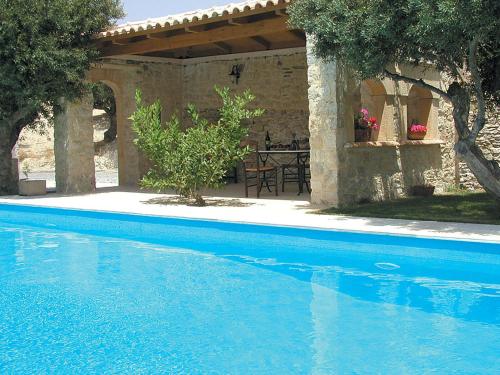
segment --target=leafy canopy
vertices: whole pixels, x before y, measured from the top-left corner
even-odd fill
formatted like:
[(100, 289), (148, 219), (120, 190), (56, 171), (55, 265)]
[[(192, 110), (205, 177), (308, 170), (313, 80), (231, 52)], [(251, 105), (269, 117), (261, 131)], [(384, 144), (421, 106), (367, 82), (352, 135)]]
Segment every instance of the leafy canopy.
[(15, 113), (24, 112), (31, 115), (50, 110), (62, 96), (70, 100), (79, 96), (84, 88), (83, 79), (92, 62), (99, 56), (97, 50), (90, 45), (94, 34), (107, 28), (123, 15), (120, 0), (0, 0), (0, 121), (10, 121)]
[(116, 103), (114, 93), (110, 87), (103, 83), (96, 83), (91, 85), (92, 94), (94, 99), (94, 108), (102, 110), (106, 112), (109, 116), (116, 115)]
[(385, 68), (396, 63), (415, 63), (428, 62), (433, 64), (441, 71), (460, 81), (464, 78), (464, 63), (468, 57), (471, 42), (476, 39), (479, 43), (478, 58), (484, 92), (499, 99), (499, 80), (500, 24), (499, 20), (500, 4), (499, 0), (296, 0), (290, 8), (291, 22), (316, 38), (316, 53), (324, 58), (342, 57), (345, 62), (355, 70), (362, 79), (378, 76), (383, 73)]
[(137, 135), (136, 144), (152, 163), (152, 167), (142, 181), (142, 186), (156, 190), (161, 191), (171, 188), (183, 197), (194, 199), (199, 206), (204, 204), (200, 191), (204, 188), (217, 188), (221, 186), (223, 178), (229, 169), (246, 156), (250, 149), (240, 147), (241, 140), (248, 135), (248, 129), (242, 125), (243, 121), (263, 115), (263, 109), (247, 109), (248, 106), (255, 98), (248, 90), (241, 95), (232, 96), (228, 88), (214, 88), (223, 102), (219, 112), (220, 119), (215, 123), (210, 123), (205, 119), (201, 117), (194, 105), (189, 105), (187, 112), (194, 126), (184, 130), (181, 125), (178, 116), (174, 115), (166, 124), (162, 124), (161, 119), (162, 106), (158, 100), (150, 105), (143, 104), (141, 92), (137, 90), (136, 97), (137, 109), (131, 118), (133, 122), (133, 128)]

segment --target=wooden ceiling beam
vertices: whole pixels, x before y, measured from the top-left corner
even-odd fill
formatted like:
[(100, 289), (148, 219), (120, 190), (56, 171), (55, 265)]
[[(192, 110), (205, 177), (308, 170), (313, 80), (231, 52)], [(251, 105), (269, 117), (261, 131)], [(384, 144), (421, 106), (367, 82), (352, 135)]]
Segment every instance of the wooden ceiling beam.
[(146, 35), (147, 39), (161, 39), (165, 38), (165, 35), (159, 34), (148, 34)]
[(232, 19), (228, 19), (227, 21), (229, 25), (238, 26), (245, 24), (247, 22), (242, 22), (244, 21), (243, 19), (239, 20), (237, 20), (237, 21), (231, 18)]
[(261, 36), (252, 36), (251, 39), (262, 46), (268, 50), (271, 49), (272, 45), (272, 44), (270, 41), (265, 38)]
[(112, 40), (111, 43), (113, 45), (122, 46), (120, 45), (125, 45), (129, 44), (130, 38), (123, 38), (125, 39), (120, 39)]
[(306, 36), (304, 32), (299, 30), (290, 30), (290, 34), (293, 35), (295, 39), (306, 42)]
[(233, 49), (228, 43), (222, 42), (215, 42), (214, 44), (217, 48), (221, 50), (225, 53), (231, 53)]
[(198, 33), (189, 33), (167, 37), (163, 39), (148, 39), (125, 45), (112, 45), (108, 46), (104, 45), (100, 47), (102, 53), (102, 57), (108, 57), (121, 55), (140, 54), (148, 53), (166, 50), (170, 50), (199, 45), (212, 44), (237, 39), (249, 38), (286, 31), (287, 25), (285, 18), (279, 17), (241, 25), (236, 28), (230, 25)]

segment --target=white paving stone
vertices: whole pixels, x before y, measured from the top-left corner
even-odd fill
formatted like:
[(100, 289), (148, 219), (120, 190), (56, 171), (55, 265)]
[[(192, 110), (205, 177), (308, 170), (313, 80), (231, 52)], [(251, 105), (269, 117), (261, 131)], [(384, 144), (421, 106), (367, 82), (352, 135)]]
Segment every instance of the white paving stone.
[(218, 195), (213, 194), (210, 199), (216, 199), (219, 205), (203, 207), (152, 203), (153, 199), (168, 199), (174, 196), (139, 192), (118, 191), (117, 189), (101, 189), (92, 194), (67, 196), (52, 194), (42, 197), (2, 197), (0, 203), (16, 204), (101, 211), (117, 212), (172, 217), (194, 218), (226, 221), (329, 229), (345, 231), (370, 232), (427, 237), (483, 241), (500, 243), (500, 226), (492, 225), (412, 221), (388, 219), (350, 217), (338, 215), (323, 215), (317, 213), (319, 207), (313, 207), (308, 201), (308, 196), (285, 195), (277, 199), (235, 198), (229, 189)]

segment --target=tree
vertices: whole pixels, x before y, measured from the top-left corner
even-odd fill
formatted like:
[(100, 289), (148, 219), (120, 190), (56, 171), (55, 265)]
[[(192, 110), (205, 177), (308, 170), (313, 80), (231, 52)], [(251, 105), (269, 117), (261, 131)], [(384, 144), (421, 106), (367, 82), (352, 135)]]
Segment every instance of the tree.
[(117, 128), (116, 107), (116, 103), (113, 91), (110, 87), (103, 83), (97, 83), (92, 85), (92, 92), (94, 100), (94, 108), (97, 109), (103, 110), (109, 118), (110, 124), (108, 130), (105, 131), (104, 136), (104, 142), (105, 144), (113, 142), (117, 136)]
[[(458, 138), (455, 148), (457, 155), (464, 160), (479, 182), (492, 195), (500, 201), (500, 168), (498, 162), (487, 159), (476, 143), (479, 134), (485, 126), (487, 107), (497, 107), (500, 102), (500, 35), (500, 1), (494, 0), (295, 0), (290, 9), (291, 24), (303, 29), (314, 38), (316, 55), (325, 59), (336, 59), (350, 67), (360, 79), (384, 77), (417, 85), (433, 91), (452, 104), (454, 123)], [(435, 87), (421, 79), (404, 76), (395, 72), (391, 67), (404, 64), (419, 65), (423, 63), (432, 64), (449, 78), (450, 82), (446, 88)]]
[(251, 110), (246, 107), (254, 100), (254, 96), (248, 91), (240, 95), (232, 96), (228, 88), (220, 89), (216, 87), (216, 91), (222, 100), (222, 106), (219, 110), (220, 119), (215, 123), (210, 123), (201, 117), (194, 105), (189, 105), (187, 111), (192, 122), (193, 126), (183, 130), (177, 115), (173, 115), (165, 125), (161, 123), (161, 103), (157, 101), (150, 105), (143, 105), (140, 90), (136, 94), (137, 109), (132, 116), (133, 128), (137, 135), (136, 143), (153, 165), (141, 182), (143, 187), (161, 191), (172, 188), (181, 196), (193, 200), (196, 205), (204, 206), (205, 202), (201, 194), (203, 188), (217, 188), (221, 186), (223, 178), (229, 169), (242, 159), (249, 151), (248, 147), (244, 148), (240, 146), (240, 141), (248, 135), (248, 129), (242, 125), (242, 121), (258, 117), (264, 112), (260, 109)]
[(119, 0), (0, 0), (0, 194), (12, 193), (16, 184), (12, 179), (11, 150), (15, 145), (23, 128), (34, 125), (40, 117), (50, 118), (51, 114), (58, 110), (61, 98), (73, 100), (81, 96), (87, 88), (84, 78), (92, 63), (99, 57), (99, 53), (92, 45), (92, 39), (95, 34), (111, 26), (123, 14)]

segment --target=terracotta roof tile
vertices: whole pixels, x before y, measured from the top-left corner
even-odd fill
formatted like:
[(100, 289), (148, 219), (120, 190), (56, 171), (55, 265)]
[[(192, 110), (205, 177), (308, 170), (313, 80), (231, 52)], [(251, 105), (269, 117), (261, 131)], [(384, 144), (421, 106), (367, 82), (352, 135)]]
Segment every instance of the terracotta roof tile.
[(153, 18), (142, 21), (133, 22), (119, 25), (99, 34), (98, 37), (104, 37), (127, 34), (148, 30), (152, 30), (160, 28), (166, 28), (182, 24), (186, 25), (203, 20), (236, 14), (250, 11), (261, 8), (270, 7), (285, 3), (290, 3), (291, 0), (250, 0), (239, 3), (233, 3), (222, 6), (218, 6), (207, 9), (191, 11), (175, 15)]

